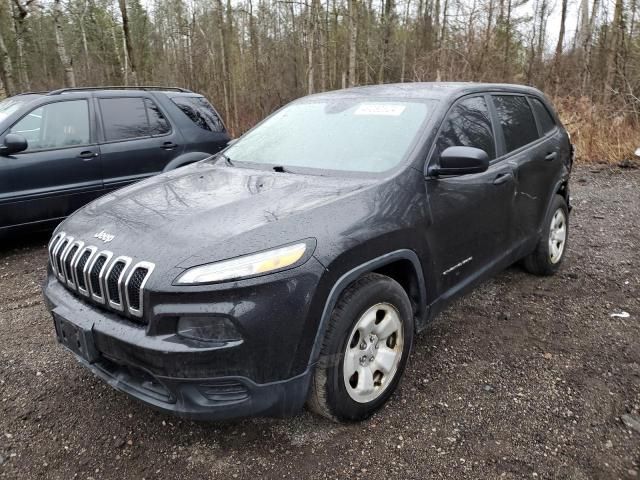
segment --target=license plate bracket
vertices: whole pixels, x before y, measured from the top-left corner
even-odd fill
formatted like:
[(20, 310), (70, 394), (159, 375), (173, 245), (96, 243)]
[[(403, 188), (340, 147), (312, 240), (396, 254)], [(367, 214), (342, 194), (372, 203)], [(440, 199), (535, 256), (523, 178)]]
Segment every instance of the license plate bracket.
[(59, 343), (78, 356), (91, 363), (95, 362), (99, 358), (99, 354), (94, 344), (92, 328), (94, 323), (87, 321), (70, 321), (55, 312), (52, 312), (55, 325), (56, 335)]

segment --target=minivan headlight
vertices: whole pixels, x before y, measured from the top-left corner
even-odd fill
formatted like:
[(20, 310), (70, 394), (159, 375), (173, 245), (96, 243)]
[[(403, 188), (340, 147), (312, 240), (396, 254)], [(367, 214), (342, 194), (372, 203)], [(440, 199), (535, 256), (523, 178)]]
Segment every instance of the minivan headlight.
[(255, 276), (283, 269), (295, 264), (302, 258), (307, 248), (306, 243), (299, 243), (267, 251), (209, 264), (193, 267), (178, 277), (176, 283), (180, 285), (193, 285), (233, 280)]

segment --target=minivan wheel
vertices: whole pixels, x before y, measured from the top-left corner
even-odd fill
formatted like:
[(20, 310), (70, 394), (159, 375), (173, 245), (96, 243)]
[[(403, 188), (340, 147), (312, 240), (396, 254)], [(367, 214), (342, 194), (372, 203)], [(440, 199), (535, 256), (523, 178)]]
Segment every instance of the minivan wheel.
[(565, 199), (559, 195), (555, 195), (551, 209), (545, 223), (545, 228), (534, 251), (524, 259), (523, 264), (526, 270), (531, 273), (538, 275), (552, 275), (557, 271), (563, 260), (566, 251), (569, 231), (568, 218), (568, 209)]
[(321, 355), (313, 377), (307, 404), (311, 410), (336, 421), (356, 421), (368, 418), (386, 402), (394, 391), (401, 377), (412, 346), (414, 327), (412, 307), (406, 292), (395, 280), (380, 274), (370, 273), (355, 281), (343, 292), (332, 313), (322, 346)]

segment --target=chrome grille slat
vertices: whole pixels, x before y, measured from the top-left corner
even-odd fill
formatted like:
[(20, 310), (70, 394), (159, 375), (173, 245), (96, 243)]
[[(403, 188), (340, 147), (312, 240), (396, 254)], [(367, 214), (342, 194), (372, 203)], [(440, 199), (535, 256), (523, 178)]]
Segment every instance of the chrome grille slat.
[[(81, 270), (82, 281), (83, 285), (78, 282), (78, 290), (83, 296), (90, 297), (88, 274), (88, 272), (95, 254), (96, 254), (97, 248), (93, 246), (86, 246), (83, 252), (83, 257), (88, 251), (89, 255), (84, 262), (81, 266), (80, 259), (79, 258), (76, 268)], [(76, 270), (76, 275), (78, 279), (78, 273)]]
[(123, 256), (119, 256), (113, 260), (105, 275), (105, 289), (107, 301), (109, 306), (119, 311), (124, 311), (123, 298), (124, 280), (127, 269), (133, 260), (129, 257)]
[(61, 242), (60, 248), (58, 249), (58, 253), (56, 257), (56, 261), (58, 269), (58, 278), (64, 283), (66, 283), (66, 274), (65, 259), (73, 243), (74, 237), (66, 236)]
[(131, 268), (125, 282), (125, 297), (128, 308), (127, 309), (130, 314), (137, 317), (142, 317), (144, 305), (143, 302), (143, 296), (144, 286), (156, 266), (152, 263), (143, 261), (136, 264)]
[(100, 250), (95, 246), (88, 245), (61, 231), (53, 237), (48, 246), (48, 253), (53, 275), (68, 289), (107, 309), (112, 310), (140, 322), (143, 317), (144, 308), (143, 295), (145, 286), (155, 267), (153, 263), (145, 261), (134, 262), (133, 258), (123, 255), (115, 257), (112, 251)]
[(94, 259), (91, 264), (88, 275), (89, 287), (92, 299), (97, 302), (103, 304), (105, 303), (105, 295), (104, 276), (109, 263), (113, 255), (112, 252), (104, 250), (96, 254)]
[(64, 260), (64, 264), (66, 280), (67, 284), (74, 289), (78, 288), (77, 287), (77, 281), (75, 273), (75, 269), (73, 268), (74, 262), (84, 246), (84, 242), (76, 240), (70, 246), (68, 251), (65, 256)]
[(66, 234), (64, 232), (60, 232), (54, 236), (50, 242), (48, 246), (48, 251), (50, 263), (53, 271), (57, 274), (55, 262), (55, 257), (54, 252), (60, 240), (62, 240)]

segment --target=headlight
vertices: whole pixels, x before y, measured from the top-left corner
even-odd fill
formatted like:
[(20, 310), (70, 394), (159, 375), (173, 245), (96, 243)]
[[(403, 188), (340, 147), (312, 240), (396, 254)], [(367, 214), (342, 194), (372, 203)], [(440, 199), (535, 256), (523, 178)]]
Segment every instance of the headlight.
[(177, 278), (176, 284), (189, 285), (226, 281), (255, 276), (289, 267), (299, 261), (303, 256), (308, 247), (304, 242), (284, 247), (232, 259), (191, 268)]

